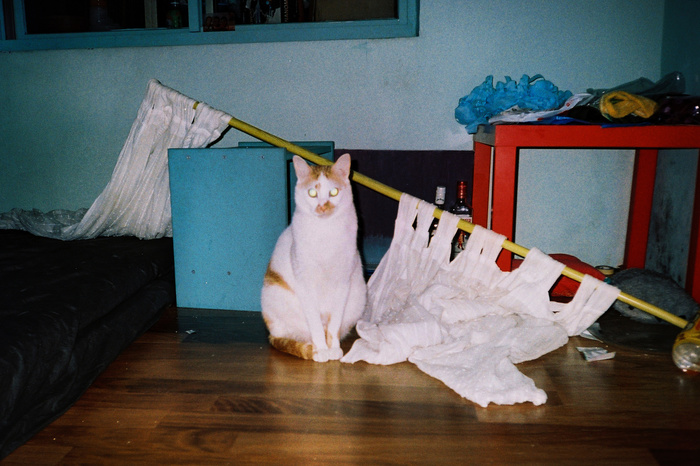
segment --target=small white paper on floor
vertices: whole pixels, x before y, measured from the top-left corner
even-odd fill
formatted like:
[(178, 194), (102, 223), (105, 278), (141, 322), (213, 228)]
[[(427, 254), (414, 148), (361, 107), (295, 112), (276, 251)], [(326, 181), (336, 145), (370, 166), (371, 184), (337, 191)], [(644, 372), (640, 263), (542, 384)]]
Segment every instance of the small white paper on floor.
[(592, 324), (589, 328), (583, 331), (579, 336), (590, 340), (594, 340), (599, 342), (603, 342), (593, 334), (592, 331), (596, 331), (598, 334), (600, 331), (600, 325), (597, 321), (596, 323)]
[(589, 362), (611, 359), (615, 357), (616, 352), (608, 352), (605, 348), (599, 347), (577, 347), (577, 350), (582, 353), (585, 360)]

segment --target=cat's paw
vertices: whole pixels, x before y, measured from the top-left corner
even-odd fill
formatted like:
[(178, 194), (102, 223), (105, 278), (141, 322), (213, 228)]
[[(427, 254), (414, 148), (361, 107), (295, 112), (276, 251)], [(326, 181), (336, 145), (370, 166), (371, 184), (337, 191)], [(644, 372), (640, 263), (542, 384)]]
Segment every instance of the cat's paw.
[(343, 352), (341, 348), (322, 348), (314, 351), (313, 356), (313, 360), (317, 362), (326, 362), (330, 360), (338, 360), (342, 358)]

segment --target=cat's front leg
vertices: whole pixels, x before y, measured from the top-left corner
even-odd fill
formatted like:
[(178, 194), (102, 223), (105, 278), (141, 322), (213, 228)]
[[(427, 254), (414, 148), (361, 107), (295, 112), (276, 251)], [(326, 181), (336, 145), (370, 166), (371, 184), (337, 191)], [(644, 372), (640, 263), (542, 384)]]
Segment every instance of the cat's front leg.
[[(321, 323), (321, 327), (323, 334), (323, 341), (318, 344), (314, 340), (314, 350), (313, 357), (315, 361), (324, 362), (331, 360), (338, 360), (343, 357), (343, 352), (340, 347), (337, 328), (333, 330), (334, 327), (338, 327), (334, 322), (334, 316), (331, 316), (327, 318), (319, 318), (318, 322)], [(324, 324), (321, 322), (327, 322)]]
[[(342, 315), (332, 314), (324, 328), (324, 333), (325, 339), (322, 346), (315, 344), (314, 359), (323, 362), (330, 360), (340, 360), (343, 355), (343, 351), (340, 346), (339, 335), (340, 324), (342, 320)], [(319, 359), (315, 359), (317, 354)]]
[(311, 342), (313, 346), (313, 353), (312, 357), (315, 362), (326, 362), (330, 360), (336, 360), (342, 358), (342, 349), (338, 357), (337, 351), (333, 351), (328, 345), (327, 330), (324, 326), (320, 314), (312, 304), (318, 300), (310, 300), (305, 303), (304, 309), (307, 323), (311, 338)]
[(313, 360), (317, 362), (326, 362), (330, 360), (337, 359), (331, 351), (327, 344), (325, 336), (325, 332), (322, 324), (320, 318), (309, 318), (309, 329), (310, 329), (313, 347)]
[[(338, 286), (334, 291), (329, 302), (334, 309), (330, 314), (325, 328), (326, 334), (326, 342), (335, 359), (339, 359), (343, 357), (343, 352), (340, 346), (340, 339), (343, 338), (349, 329), (342, 329), (343, 335), (341, 332), (345, 318), (345, 313), (348, 307), (348, 300), (351, 294), (352, 285), (350, 286)], [(360, 283), (364, 286), (364, 281), (360, 275)]]
[(328, 319), (323, 319), (327, 322), (324, 326), (325, 343), (324, 347), (319, 347), (317, 351), (314, 352), (314, 356), (318, 355), (318, 358), (323, 360), (322, 362), (330, 360), (338, 360), (342, 358), (343, 352), (340, 346), (338, 334), (339, 326), (335, 324), (334, 320), (335, 316), (333, 315)]
[(330, 352), (334, 355), (333, 359), (339, 359), (343, 357), (343, 352), (340, 346), (340, 328), (342, 321), (342, 312), (336, 312), (330, 317), (326, 330), (326, 341)]
[(343, 350), (340, 347), (336, 348), (315, 348), (313, 354), (313, 360), (317, 362), (325, 362), (333, 360), (340, 360), (343, 355)]

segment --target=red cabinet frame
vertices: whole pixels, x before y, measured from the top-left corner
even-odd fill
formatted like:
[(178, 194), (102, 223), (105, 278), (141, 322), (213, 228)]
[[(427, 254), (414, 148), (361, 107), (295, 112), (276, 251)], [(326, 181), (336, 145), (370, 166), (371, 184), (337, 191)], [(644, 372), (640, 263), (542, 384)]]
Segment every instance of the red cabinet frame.
[[(615, 126), (607, 127), (595, 125), (497, 125), (493, 126), (480, 126), (474, 137), (474, 166), (473, 195), (474, 223), (488, 228), (488, 213), (491, 212), (491, 229), (507, 236), (510, 241), (514, 239), (516, 185), (519, 150), (523, 148), (570, 148), (635, 149), (635, 159), (624, 262), (625, 267), (643, 268), (645, 263), (658, 154), (658, 149), (696, 149), (700, 152), (700, 126)], [(686, 288), (696, 301), (700, 301), (700, 212), (700, 185), (697, 181), (700, 176), (696, 176), (696, 181), (686, 283)], [(498, 265), (504, 270), (511, 270), (512, 255), (505, 250), (498, 259)], [(493, 149), (493, 167), (490, 161)], [(700, 174), (700, 161), (697, 168)]]

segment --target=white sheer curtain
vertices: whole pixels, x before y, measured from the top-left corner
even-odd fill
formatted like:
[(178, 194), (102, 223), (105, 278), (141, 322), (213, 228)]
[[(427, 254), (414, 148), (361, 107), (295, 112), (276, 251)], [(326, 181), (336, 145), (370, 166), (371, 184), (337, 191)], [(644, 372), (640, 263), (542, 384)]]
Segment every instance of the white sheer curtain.
[(231, 116), (200, 102), (195, 108), (196, 101), (152, 79), (148, 84), (147, 92), (118, 159), (110, 181), (89, 209), (76, 211), (58, 210), (46, 213), (35, 211), (16, 210), (0, 215), (0, 228), (25, 230), (37, 235), (67, 240), (92, 238), (99, 236), (136, 236), (143, 239), (152, 239), (172, 235), (167, 152), (169, 148), (193, 148), (204, 147), (217, 139), (228, 126)]
[(450, 243), (456, 232), (457, 216), (444, 212), (435, 235), (428, 244), (428, 231), (434, 206), (405, 194), (400, 202), (392, 244), (368, 283), (368, 306), (356, 329), (360, 337), (341, 361), (349, 363), (364, 361), (375, 364), (391, 364), (409, 360), (427, 374), (439, 379), (462, 396), (482, 406), (526, 402), (543, 404), (547, 395), (515, 367), (517, 363), (534, 359), (565, 344), (570, 336), (577, 335), (590, 326), (616, 299), (620, 290), (586, 275), (573, 300), (566, 304), (550, 301), (548, 292), (565, 266), (536, 249), (530, 250), (521, 267), (512, 272), (502, 272), (495, 263), (505, 237), (477, 226), (467, 242), (466, 249), (450, 263)]

